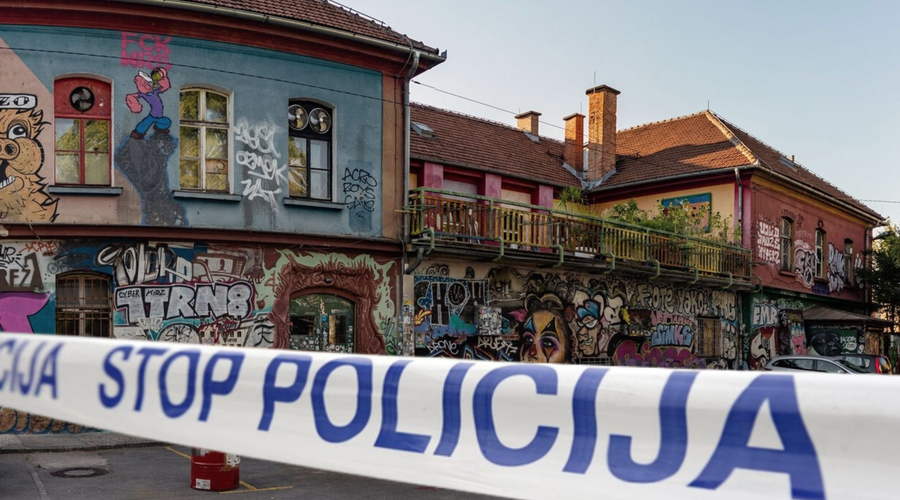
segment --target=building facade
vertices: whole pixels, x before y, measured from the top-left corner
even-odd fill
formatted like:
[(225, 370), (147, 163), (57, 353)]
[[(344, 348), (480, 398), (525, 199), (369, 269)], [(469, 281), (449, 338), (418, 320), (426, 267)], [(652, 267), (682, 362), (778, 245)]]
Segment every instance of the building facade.
[[(445, 56), (374, 21), (327, 2), (296, 0), (273, 6), (258, 2), (17, 2), (5, 6), (0, 28), (0, 211), (3, 287), (0, 291), (1, 331), (77, 335), (159, 341), (382, 354), (397, 353), (400, 298), (400, 209), (404, 198), (405, 103), (409, 78), (443, 61)], [(75, 431), (79, 427), (0, 408), (0, 432)]]

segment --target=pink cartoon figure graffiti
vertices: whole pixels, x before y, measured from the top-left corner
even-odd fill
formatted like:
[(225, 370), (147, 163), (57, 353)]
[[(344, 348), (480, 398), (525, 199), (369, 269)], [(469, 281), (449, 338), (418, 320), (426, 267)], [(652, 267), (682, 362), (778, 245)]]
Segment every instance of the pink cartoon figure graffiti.
[(139, 71), (138, 75), (134, 79), (138, 92), (126, 95), (126, 104), (133, 113), (139, 113), (144, 109), (139, 99), (143, 99), (148, 104), (150, 109), (148, 115), (140, 121), (131, 134), (132, 139), (142, 139), (152, 125), (156, 133), (168, 134), (171, 124), (171, 120), (163, 115), (164, 109), (161, 94), (165, 92), (171, 87), (166, 68), (158, 67), (153, 69), (149, 75), (143, 71)]

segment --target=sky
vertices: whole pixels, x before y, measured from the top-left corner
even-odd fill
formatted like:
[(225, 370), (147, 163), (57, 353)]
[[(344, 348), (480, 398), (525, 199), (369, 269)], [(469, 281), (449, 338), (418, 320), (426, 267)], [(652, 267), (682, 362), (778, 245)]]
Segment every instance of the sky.
[(693, 114), (709, 109), (794, 160), (895, 223), (900, 222), (900, 27), (900, 2), (889, 0), (751, 0), (340, 0), (343, 5), (382, 22), (398, 32), (447, 52), (447, 61), (414, 78), (410, 100), (514, 126), (514, 114), (531, 110), (541, 112), (540, 135), (562, 140), (564, 117), (576, 112), (587, 114), (586, 90), (602, 83), (618, 90), (617, 129)]

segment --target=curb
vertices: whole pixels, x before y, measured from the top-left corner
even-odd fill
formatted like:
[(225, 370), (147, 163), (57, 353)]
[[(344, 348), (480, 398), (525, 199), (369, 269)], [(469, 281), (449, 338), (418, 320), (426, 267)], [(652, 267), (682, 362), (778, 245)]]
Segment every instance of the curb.
[(159, 446), (166, 444), (159, 441), (121, 434), (102, 431), (77, 434), (10, 434), (0, 435), (0, 454), (82, 451), (93, 451), (118, 448), (143, 447)]

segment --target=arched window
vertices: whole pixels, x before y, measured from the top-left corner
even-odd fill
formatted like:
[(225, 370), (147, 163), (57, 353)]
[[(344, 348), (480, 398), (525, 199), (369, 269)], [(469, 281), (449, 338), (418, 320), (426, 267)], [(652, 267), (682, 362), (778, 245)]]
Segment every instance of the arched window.
[(294, 99), (289, 101), (288, 115), (289, 145), (289, 181), (290, 197), (324, 201), (332, 201), (333, 196), (332, 189), (334, 172), (332, 155), (333, 119), (333, 108), (314, 102)]
[(59, 185), (97, 185), (108, 186), (111, 182), (110, 168), (111, 100), (111, 84), (99, 80), (81, 77), (59, 78), (54, 84), (55, 142), (55, 183)]
[(229, 97), (223, 93), (207, 89), (183, 89), (180, 93), (179, 117), (180, 121), (180, 188), (186, 190), (229, 192), (229, 138), (230, 130)]
[(311, 293), (294, 297), (290, 300), (290, 347), (294, 349), (319, 351), (354, 352), (355, 346), (354, 328), (355, 324), (355, 304), (348, 299), (337, 295), (324, 293)]
[(56, 333), (62, 335), (72, 335), (98, 337), (112, 337), (112, 304), (111, 281), (109, 276), (97, 273), (65, 273), (56, 276)]

